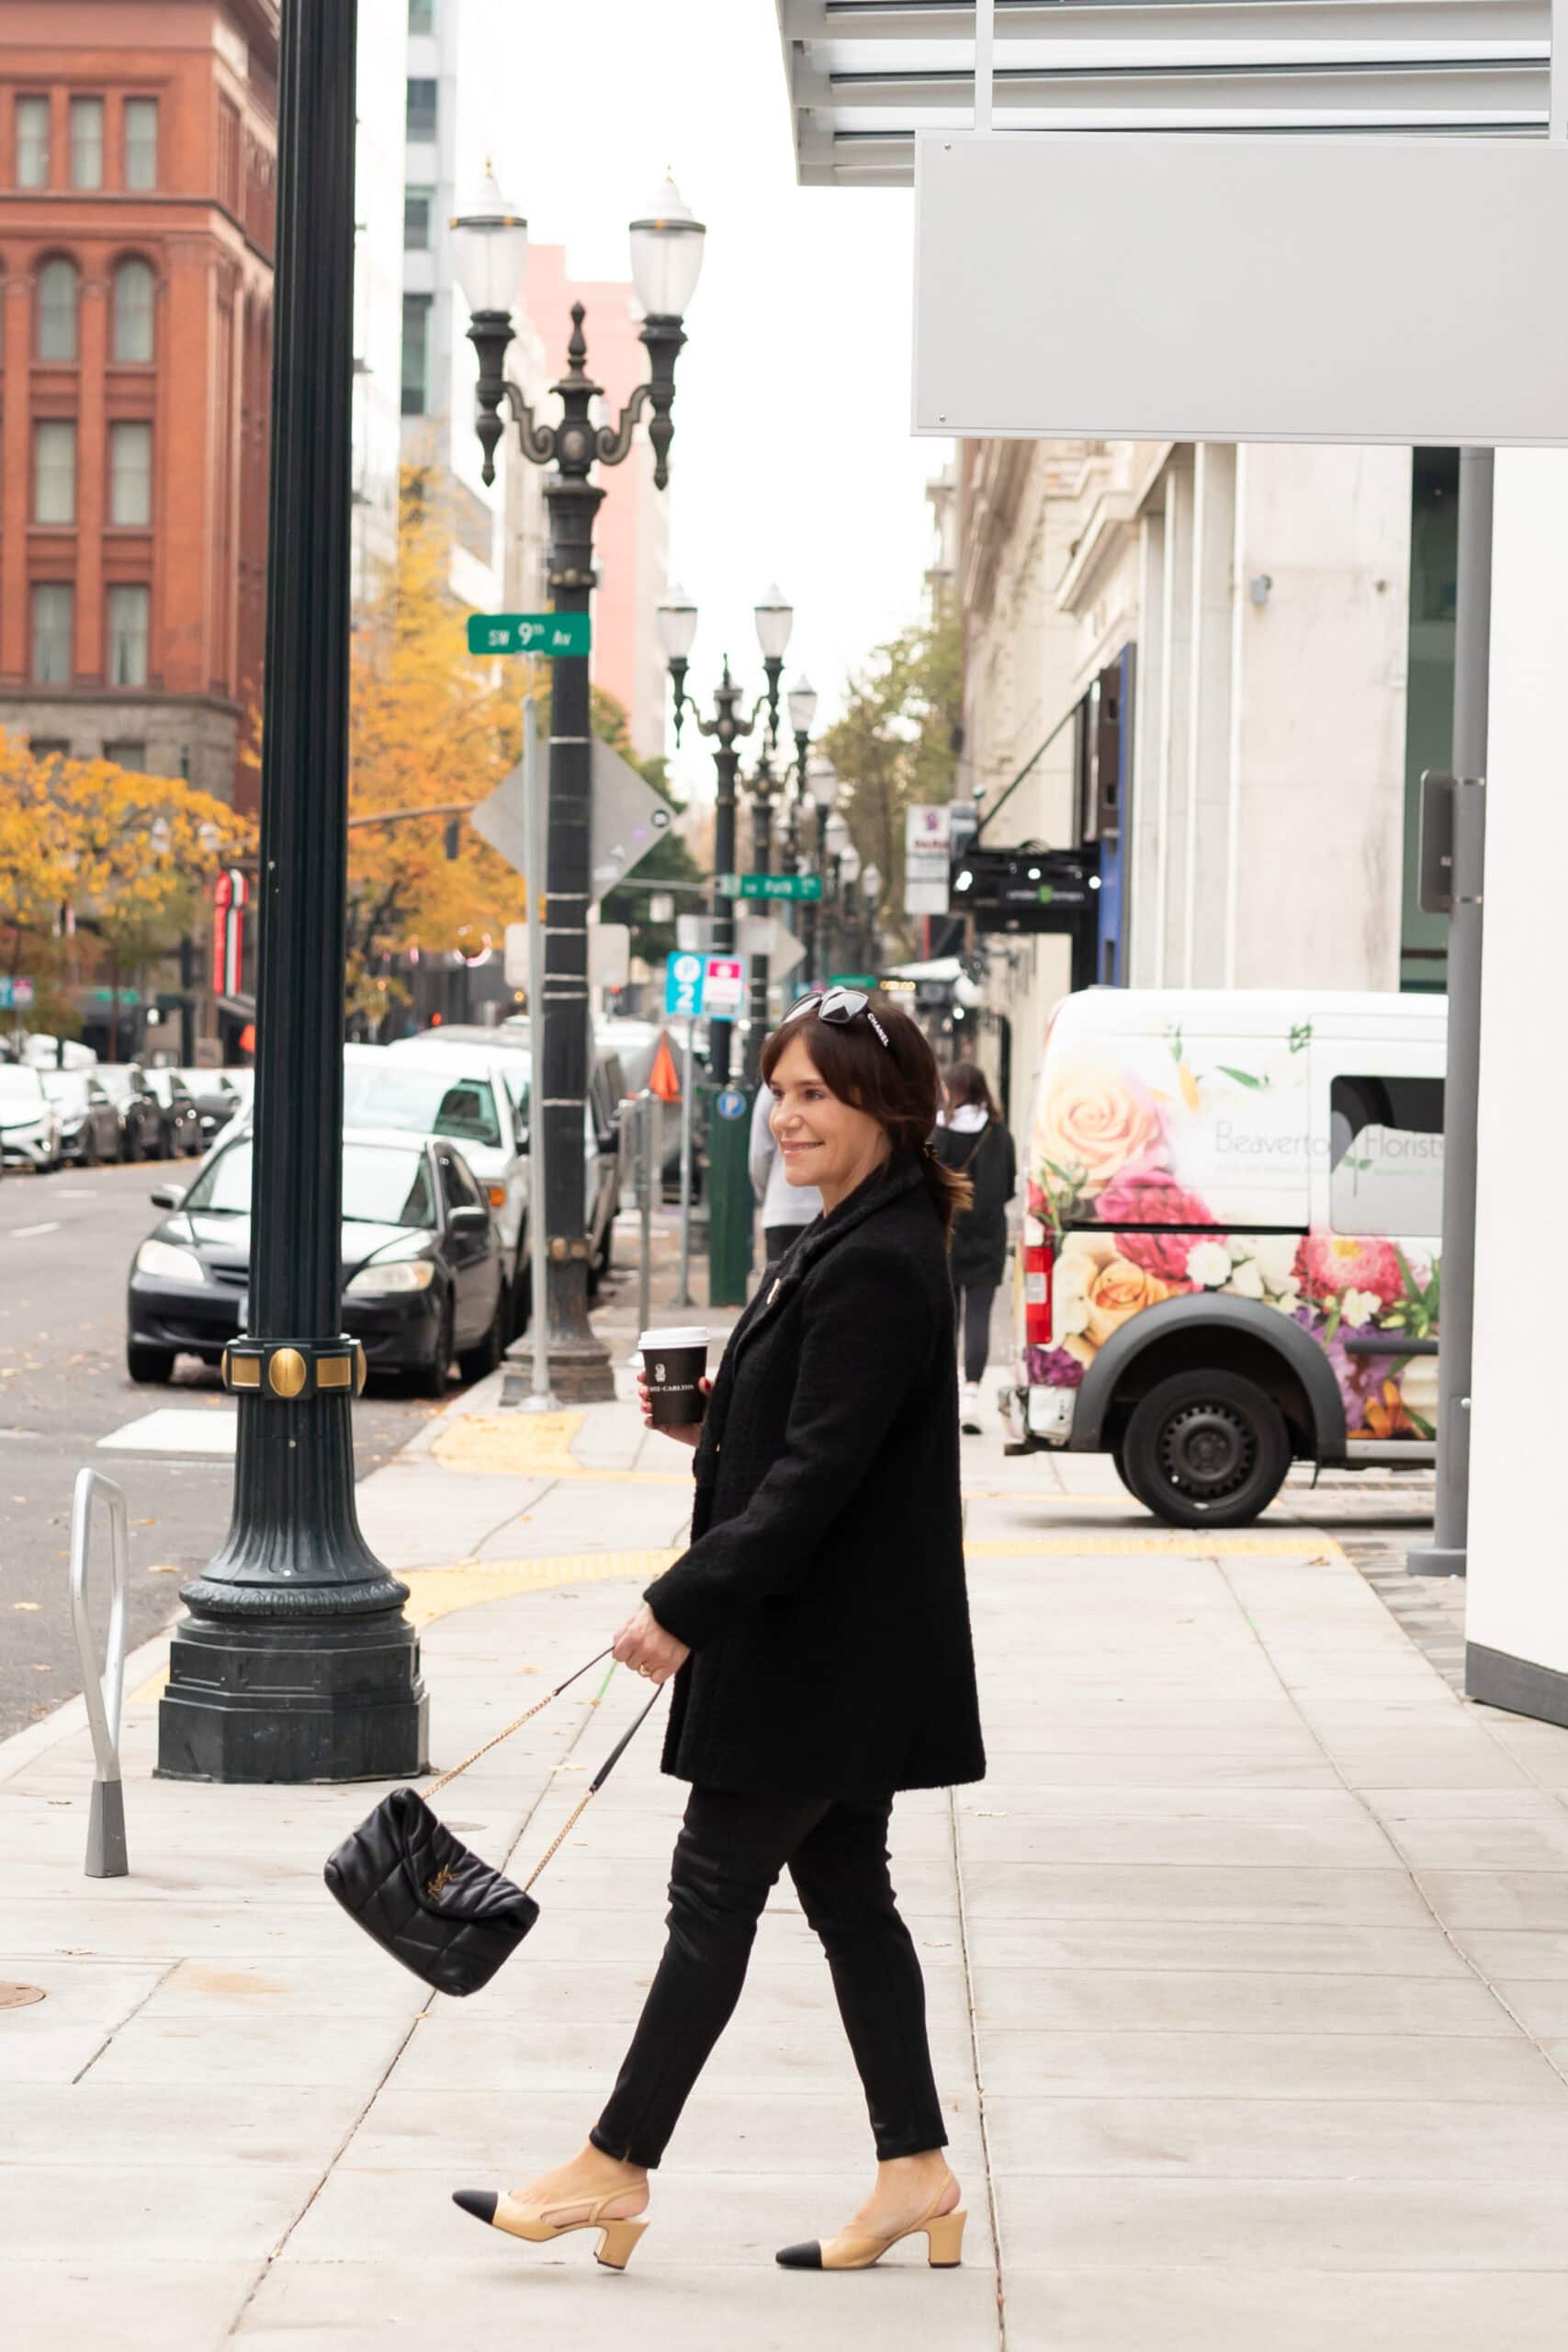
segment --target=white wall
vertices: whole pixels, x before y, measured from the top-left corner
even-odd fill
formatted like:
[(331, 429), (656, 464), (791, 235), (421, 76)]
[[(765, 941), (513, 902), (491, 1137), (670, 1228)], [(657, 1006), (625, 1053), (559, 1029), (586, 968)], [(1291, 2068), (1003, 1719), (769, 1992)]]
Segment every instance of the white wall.
[(1556, 1030), (1561, 964), (1555, 906), (1568, 865), (1568, 790), (1564, 784), (1563, 668), (1568, 639), (1568, 451), (1499, 451), (1497, 456), (1492, 644), (1472, 1468), (1467, 1623), (1469, 1640), (1568, 1677), (1568, 1565), (1564, 1559), (1554, 1416), (1562, 1395), (1561, 1313), (1552, 1280), (1557, 1172), (1568, 1162), (1568, 1102)]
[(399, 478), (401, 439), (400, 383), (405, 128), (408, 38), (405, 7), (361, 9), (357, 41), (356, 92), (354, 424), (354, 594), (357, 605), (373, 586), (376, 572), (395, 559), (399, 519)]

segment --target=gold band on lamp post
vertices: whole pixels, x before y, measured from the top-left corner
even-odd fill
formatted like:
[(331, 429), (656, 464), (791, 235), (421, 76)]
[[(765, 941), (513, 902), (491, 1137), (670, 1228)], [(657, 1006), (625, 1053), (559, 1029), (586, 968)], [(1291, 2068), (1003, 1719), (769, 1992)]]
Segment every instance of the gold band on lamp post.
[(275, 1394), (289, 1400), (297, 1398), (305, 1388), (308, 1374), (305, 1358), (296, 1348), (286, 1346), (275, 1351), (267, 1363), (267, 1383)]
[(362, 1343), (344, 1336), (331, 1343), (273, 1343), (244, 1337), (228, 1345), (221, 1359), (221, 1376), (227, 1391), (262, 1392), (273, 1399), (292, 1403), (315, 1394), (362, 1394), (367, 1370)]

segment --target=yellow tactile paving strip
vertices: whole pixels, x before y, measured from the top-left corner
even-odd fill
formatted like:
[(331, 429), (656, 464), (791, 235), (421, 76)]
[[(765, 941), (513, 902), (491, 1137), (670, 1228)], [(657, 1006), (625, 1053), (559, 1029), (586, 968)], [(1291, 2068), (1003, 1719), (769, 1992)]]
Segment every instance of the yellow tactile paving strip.
[(1186, 1555), (1197, 1558), (1229, 1557), (1307, 1557), (1320, 1564), (1347, 1557), (1338, 1543), (1315, 1532), (1303, 1531), (1295, 1536), (1255, 1536), (1198, 1531), (1163, 1535), (1130, 1532), (1122, 1535), (1094, 1533), (972, 1540), (965, 1543), (965, 1556), (971, 1560), (1039, 1556), (1134, 1555)]
[(580, 1413), (525, 1415), (514, 1413), (504, 1417), (462, 1416), (435, 1437), (430, 1452), (445, 1470), (528, 1478), (570, 1479), (691, 1487), (691, 1471), (657, 1472), (600, 1467), (580, 1462), (570, 1449), (586, 1417)]

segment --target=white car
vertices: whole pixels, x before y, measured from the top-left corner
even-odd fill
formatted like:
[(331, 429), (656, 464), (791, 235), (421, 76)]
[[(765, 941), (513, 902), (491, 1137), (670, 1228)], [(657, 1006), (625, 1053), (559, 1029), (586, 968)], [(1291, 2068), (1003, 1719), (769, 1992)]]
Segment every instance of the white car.
[(61, 1159), (61, 1122), (55, 1104), (51, 1101), (39, 1070), (26, 1065), (0, 1062), (0, 1160), (43, 1171), (57, 1169)]
[(464, 1159), (484, 1191), (500, 1233), (506, 1277), (510, 1287), (508, 1337), (524, 1329), (529, 1294), (527, 1222), (530, 1167), (527, 1153), (527, 1069), (523, 1057), (478, 1047), (429, 1046), (413, 1039), (394, 1047), (348, 1045), (344, 1048), (344, 1124), (445, 1137), (459, 1145)]

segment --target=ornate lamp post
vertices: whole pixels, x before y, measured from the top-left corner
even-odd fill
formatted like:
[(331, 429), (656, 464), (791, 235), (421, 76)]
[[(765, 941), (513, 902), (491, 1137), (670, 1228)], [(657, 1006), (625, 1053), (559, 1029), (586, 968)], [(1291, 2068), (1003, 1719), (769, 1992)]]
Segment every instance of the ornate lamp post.
[(160, 1774), (240, 1782), (407, 1777), (425, 1765), (425, 1705), (415, 1634), (401, 1613), (408, 1591), (371, 1554), (355, 1520), (350, 1408), (363, 1358), (340, 1329), (341, 1163), (350, 613), (355, 8), (339, 0), (290, 0), (282, 16), (277, 254), (259, 884), (261, 931), (248, 1330), (225, 1351), (223, 1381), (239, 1404), (232, 1524), (216, 1557), (181, 1593), (191, 1614), (176, 1630), (159, 1724)]
[[(639, 335), (649, 356), (649, 379), (634, 392), (614, 425), (595, 423), (592, 411), (602, 390), (587, 373), (582, 304), (573, 304), (567, 373), (553, 389), (562, 406), (558, 423), (537, 421), (520, 389), (504, 375), (505, 353), (514, 333), (511, 310), (526, 255), (527, 224), (488, 175), (477, 208), (453, 220), (455, 267), (472, 316), (468, 334), (479, 357), (476, 432), (484, 453), (483, 479), (491, 482), (506, 410), (525, 459), (549, 469), (544, 489), (550, 520), (548, 581), (557, 614), (589, 613), (595, 580), (592, 533), (604, 488), (591, 477), (595, 464), (618, 465), (630, 454), (638, 420), (648, 412), (656, 486), (667, 486), (675, 361), (685, 342), (682, 319), (700, 274), (705, 232), (668, 178), (648, 215), (630, 226), (632, 274), (646, 317)], [(582, 1230), (581, 1141), (589, 1069), (588, 910), (592, 746), (588, 653), (553, 663), (547, 853), (546, 959), (537, 1080), (545, 1144), (545, 1200), (551, 1383), (558, 1396), (575, 1400), (606, 1398), (614, 1393), (608, 1352), (587, 1319), (587, 1242)]]
[(867, 863), (861, 878), (862, 901), (864, 913), (866, 968), (876, 972), (880, 960), (880, 949), (877, 915), (882, 893), (882, 876), (879, 867), (874, 863)]
[(795, 788), (789, 803), (788, 850), (788, 871), (799, 871), (800, 842), (797, 820), (807, 797), (807, 775), (809, 736), (818, 704), (818, 693), (803, 673), (787, 693), (786, 707), (795, 747)]

